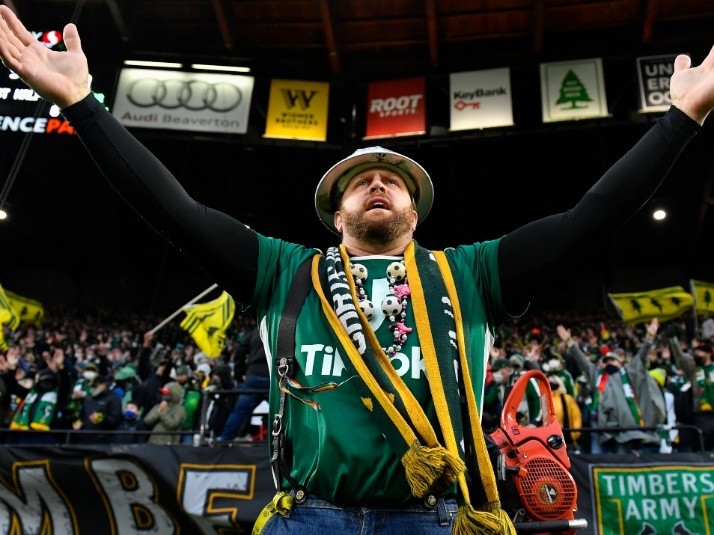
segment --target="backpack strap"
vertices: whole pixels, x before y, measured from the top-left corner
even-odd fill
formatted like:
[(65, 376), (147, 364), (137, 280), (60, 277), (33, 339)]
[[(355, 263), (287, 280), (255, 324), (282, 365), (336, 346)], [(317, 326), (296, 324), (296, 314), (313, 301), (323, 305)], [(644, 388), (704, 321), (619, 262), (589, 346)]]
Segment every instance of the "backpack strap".
[[(311, 275), (312, 262), (314, 257), (309, 257), (299, 266), (292, 280), (280, 319), (277, 341), (277, 349), (273, 364), (273, 370), (279, 382), (285, 377), (290, 377), (294, 373), (295, 350), (295, 334), (298, 314), (312, 286)], [(287, 467), (288, 455), (284, 433), (283, 420), (286, 395), (281, 388), (279, 398), (279, 406), (272, 423), (272, 452), (270, 460), (276, 489), (280, 489), (282, 477), (286, 478), (297, 490), (301, 486), (289, 476), (290, 471)]]

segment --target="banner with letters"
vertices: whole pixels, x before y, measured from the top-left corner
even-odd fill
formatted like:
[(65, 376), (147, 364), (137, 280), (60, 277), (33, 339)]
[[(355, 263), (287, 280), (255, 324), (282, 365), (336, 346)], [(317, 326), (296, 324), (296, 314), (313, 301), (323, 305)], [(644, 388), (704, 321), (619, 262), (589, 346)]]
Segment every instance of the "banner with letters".
[(243, 75), (151, 69), (123, 68), (119, 76), (112, 113), (124, 126), (146, 128), (204, 132), (222, 134), (242, 134), (247, 132), (248, 120), (254, 82), (253, 77)]
[(271, 83), (265, 133), (263, 137), (313, 141), (327, 141), (327, 127), (330, 84), (326, 82), (291, 80), (285, 80), (273, 79)]
[[(0, 526), (1, 533), (49, 533), (45, 526), (51, 526), (53, 535), (84, 533), (249, 533), (259, 514), (275, 493), (268, 457), (268, 443), (258, 442), (225, 447), (166, 446), (143, 444), (80, 446), (4, 446), (0, 451)], [(714, 513), (714, 461), (708, 453), (673, 453), (644, 455), (610, 455), (570, 454), (571, 470), (578, 489), (576, 519), (586, 519), (588, 527), (577, 530), (576, 535), (703, 534), (712, 532)]]
[(602, 60), (598, 58), (557, 62), (540, 64), (540, 73), (542, 108), (542, 119), (544, 123), (585, 119), (608, 117), (608, 112)]
[(457, 73), (450, 74), (450, 131), (454, 131), (507, 126), (513, 126), (513, 119), (512, 98), (509, 67)]
[(426, 113), (425, 80), (424, 76), (414, 78), (370, 83), (368, 87), (367, 102), (366, 132), (364, 139), (411, 135), (420, 135), (426, 133)]
[(588, 520), (588, 529), (577, 530), (576, 535), (690, 535), (711, 533), (714, 519), (714, 462), (708, 453), (674, 453), (636, 456), (632, 455), (600, 455), (580, 454), (571, 456), (571, 472), (576, 481), (578, 489), (578, 508), (575, 517)]
[(665, 112), (669, 109), (671, 102), (669, 87), (670, 78), (674, 71), (674, 62), (676, 54), (672, 55), (658, 56), (638, 57), (636, 61), (639, 87), (639, 104), (641, 113)]
[(267, 444), (214, 448), (208, 447), (116, 444), (105, 446), (81, 446), (59, 447), (46, 446), (4, 447), (0, 449), (0, 533), (51, 533), (55, 535), (71, 535), (79, 533), (187, 533), (204, 534), (227, 533), (250, 533), (256, 518), (275, 493), (268, 457)]

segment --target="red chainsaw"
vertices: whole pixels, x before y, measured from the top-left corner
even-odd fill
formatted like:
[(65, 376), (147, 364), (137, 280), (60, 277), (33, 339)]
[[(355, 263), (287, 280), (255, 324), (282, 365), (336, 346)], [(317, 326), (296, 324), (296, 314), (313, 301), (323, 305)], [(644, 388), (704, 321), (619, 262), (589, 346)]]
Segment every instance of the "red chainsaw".
[[(555, 533), (573, 535), (576, 530), (587, 527), (587, 521), (574, 518), (577, 507), (577, 486), (570, 472), (570, 462), (562, 429), (555, 415), (552, 394), (548, 380), (544, 373), (538, 370), (529, 370), (518, 378), (507, 397), (501, 414), (500, 427), (489, 434), (499, 451), (494, 467), (500, 488), (516, 487), (510, 494), (514, 524), (518, 533), (531, 533), (546, 535)], [(541, 415), (537, 422), (525, 421), (518, 412), (529, 384), (539, 392)], [(509, 497), (502, 496), (503, 505), (508, 508)]]

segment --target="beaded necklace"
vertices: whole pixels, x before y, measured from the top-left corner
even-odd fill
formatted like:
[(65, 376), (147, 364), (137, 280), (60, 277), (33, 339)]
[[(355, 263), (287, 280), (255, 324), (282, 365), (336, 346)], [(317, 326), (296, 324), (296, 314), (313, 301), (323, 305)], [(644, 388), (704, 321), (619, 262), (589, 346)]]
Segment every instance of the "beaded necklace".
[[(405, 264), (401, 260), (390, 263), (386, 270), (389, 291), (381, 304), (381, 309), (390, 322), (389, 329), (393, 334), (393, 343), (385, 349), (386, 353), (393, 356), (400, 351), (407, 340), (407, 336), (413, 329), (405, 324), (408, 297), (412, 294), (408, 284)], [(358, 305), (369, 322), (374, 314), (374, 305), (369, 298), (364, 284), (368, 278), (368, 270), (363, 264), (351, 264), (350, 268), (355, 284), (358, 300)]]

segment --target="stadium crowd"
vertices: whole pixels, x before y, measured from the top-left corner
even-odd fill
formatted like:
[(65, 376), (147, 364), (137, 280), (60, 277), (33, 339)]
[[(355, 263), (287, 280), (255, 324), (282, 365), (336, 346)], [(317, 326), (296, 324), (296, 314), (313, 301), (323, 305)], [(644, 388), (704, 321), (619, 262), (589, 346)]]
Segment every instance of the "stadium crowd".
[[(237, 314), (227, 331), (222, 355), (211, 359), (198, 349), (188, 333), (172, 322), (153, 332), (160, 319), (145, 317), (118, 318), (114, 310), (86, 315), (76, 313), (50, 314), (39, 324), (26, 323), (14, 331), (5, 329), (6, 348), (0, 350), (0, 444), (130, 443), (228, 445), (266, 440), (265, 427), (246, 417), (265, 397), (265, 392), (251, 390), (255, 373), (247, 369), (257, 365), (243, 342), (256, 327), (251, 316)], [(617, 318), (573, 314), (541, 313), (500, 325), (490, 357), (483, 399), (482, 427), (487, 434), (500, 425), (502, 408), (517, 378), (531, 369), (543, 371), (552, 390), (553, 407), (571, 452), (595, 453), (714, 451), (714, 364), (712, 356), (714, 321), (686, 315), (660, 324), (657, 318), (630, 327)], [(543, 417), (537, 382), (531, 379), (516, 416), (525, 425), (537, 425)], [(261, 373), (267, 376), (267, 367), (260, 356)]]

